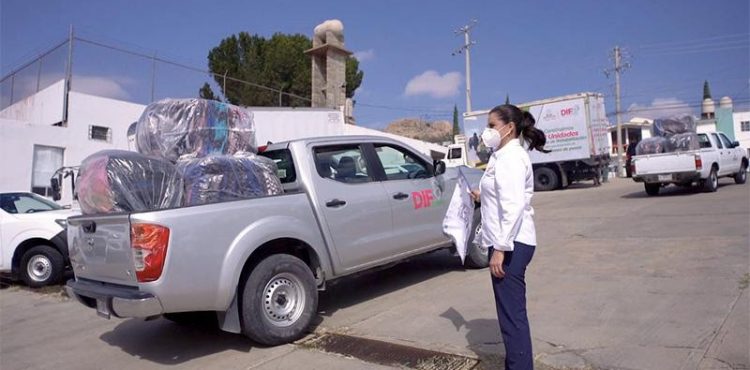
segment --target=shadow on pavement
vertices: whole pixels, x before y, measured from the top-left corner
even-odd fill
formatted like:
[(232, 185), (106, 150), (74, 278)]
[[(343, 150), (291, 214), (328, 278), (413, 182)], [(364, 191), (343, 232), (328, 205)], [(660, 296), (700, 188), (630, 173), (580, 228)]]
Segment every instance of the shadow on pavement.
[(188, 326), (179, 325), (163, 319), (152, 321), (145, 321), (137, 319), (131, 319), (123, 322), (111, 331), (101, 335), (100, 339), (113, 346), (118, 347), (133, 356), (164, 365), (177, 365), (199, 358), (229, 350), (235, 350), (241, 352), (248, 352), (255, 346), (250, 340), (241, 335), (224, 332), (215, 326), (200, 325)]
[(500, 332), (499, 325), (496, 319), (479, 319), (467, 321), (460, 312), (451, 307), (439, 316), (451, 321), (458, 332), (463, 328), (467, 331), (466, 338), (469, 344), (468, 348), (475, 353), (480, 362), (479, 369), (504, 369), (504, 348)]
[(388, 294), (452, 271), (461, 271), (465, 268), (461, 265), (459, 257), (453, 255), (447, 250), (441, 250), (414, 258), (407, 261), (388, 268), (371, 272), (365, 272), (360, 275), (340, 279), (328, 286), (325, 291), (320, 293), (318, 317), (314, 325), (318, 325), (322, 320), (321, 316), (330, 316), (338, 310), (349, 307), (382, 295)]
[[(621, 196), (621, 198), (626, 199), (654, 198), (676, 196), (689, 196), (704, 193), (703, 188), (696, 186), (687, 187), (674, 185), (669, 185), (662, 188), (657, 196), (649, 196), (643, 188), (641, 191), (628, 194)], [(723, 184), (719, 183), (717, 191), (720, 191), (722, 187), (733, 185), (728, 183)]]

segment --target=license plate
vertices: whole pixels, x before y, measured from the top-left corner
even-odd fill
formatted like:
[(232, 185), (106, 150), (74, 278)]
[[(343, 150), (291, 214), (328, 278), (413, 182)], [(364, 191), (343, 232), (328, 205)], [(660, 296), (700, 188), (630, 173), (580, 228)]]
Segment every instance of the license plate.
[(671, 181), (672, 179), (672, 175), (670, 174), (666, 174), (668, 175), (658, 175), (658, 180), (661, 181)]
[(102, 317), (108, 319), (110, 319), (111, 315), (109, 308), (106, 301), (102, 299), (97, 299), (97, 304), (96, 306), (97, 314)]

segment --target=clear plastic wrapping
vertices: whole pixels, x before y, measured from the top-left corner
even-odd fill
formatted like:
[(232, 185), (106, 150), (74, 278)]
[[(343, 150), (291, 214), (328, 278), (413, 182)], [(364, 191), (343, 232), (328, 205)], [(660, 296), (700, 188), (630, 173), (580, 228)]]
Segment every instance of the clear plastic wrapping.
[(183, 176), (185, 184), (185, 190), (184, 205), (188, 206), (222, 202), (234, 200), (281, 194), (283, 190), (280, 181), (277, 176), (277, 166), (273, 160), (250, 153), (236, 153), (232, 156), (224, 155), (213, 155), (200, 158), (185, 158), (178, 161), (177, 166)]
[(183, 183), (182, 178), (173, 164), (163, 159), (150, 157), (134, 152), (118, 150), (104, 150), (87, 157), (82, 163), (79, 172), (76, 189), (81, 210), (83, 214), (95, 214), (119, 212), (132, 212), (153, 210), (177, 207), (181, 205), (183, 194)]
[(658, 119), (654, 120), (653, 127), (653, 132), (654, 136), (666, 137), (677, 134), (692, 133), (696, 133), (696, 124), (692, 116), (683, 116), (674, 118)]
[(252, 113), (243, 108), (212, 100), (198, 99), (166, 99), (148, 105), (139, 120), (136, 129), (136, 142), (139, 153), (164, 158), (174, 162), (181, 158), (198, 158), (210, 155), (230, 155), (240, 152), (256, 152), (255, 128)]
[(651, 154), (663, 153), (672, 151), (671, 143), (669, 139), (664, 137), (653, 137), (644, 139), (639, 142), (636, 147), (636, 155)]
[(668, 137), (669, 142), (671, 151), (683, 151), (696, 150), (700, 149), (699, 137), (698, 137), (697, 133), (689, 132), (690, 133), (675, 134)]

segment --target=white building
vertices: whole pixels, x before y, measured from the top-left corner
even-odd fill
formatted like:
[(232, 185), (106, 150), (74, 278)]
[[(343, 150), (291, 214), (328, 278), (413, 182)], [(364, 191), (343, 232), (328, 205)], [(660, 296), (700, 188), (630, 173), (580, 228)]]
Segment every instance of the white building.
[(733, 112), (734, 132), (735, 140), (739, 141), (741, 146), (750, 150), (750, 111), (743, 112)]
[[(57, 169), (64, 166), (77, 166), (87, 156), (97, 151), (107, 149), (128, 149), (127, 129), (130, 124), (138, 119), (143, 110), (143, 105), (135, 104), (71, 91), (68, 95), (67, 125), (63, 125), (65, 100), (64, 79), (0, 111), (0, 171), (3, 175), (0, 181), (0, 192), (17, 191), (31, 191), (43, 195), (51, 195), (50, 178)], [(60, 203), (66, 205), (72, 203), (72, 193), (68, 180), (64, 182), (63, 195)]]

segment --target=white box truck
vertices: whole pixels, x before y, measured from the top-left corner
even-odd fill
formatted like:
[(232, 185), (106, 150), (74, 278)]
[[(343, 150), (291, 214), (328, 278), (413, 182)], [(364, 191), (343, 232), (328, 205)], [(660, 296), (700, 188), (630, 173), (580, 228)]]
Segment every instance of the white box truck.
[[(610, 151), (608, 123), (602, 94), (586, 92), (525, 103), (518, 105), (521, 109), (529, 111), (536, 119), (536, 127), (544, 131), (547, 139), (546, 148), (552, 152), (547, 154), (535, 151), (529, 152), (534, 167), (535, 185), (536, 190), (545, 191), (563, 188), (576, 181), (591, 179), (599, 175), (599, 170), (608, 165), (610, 158)], [(490, 153), (481, 142), (481, 134), (487, 124), (488, 110), (464, 113), (464, 133), (467, 139), (465, 143), (455, 144), (449, 147), (446, 163), (450, 166), (463, 165), (481, 168), (487, 164)]]

